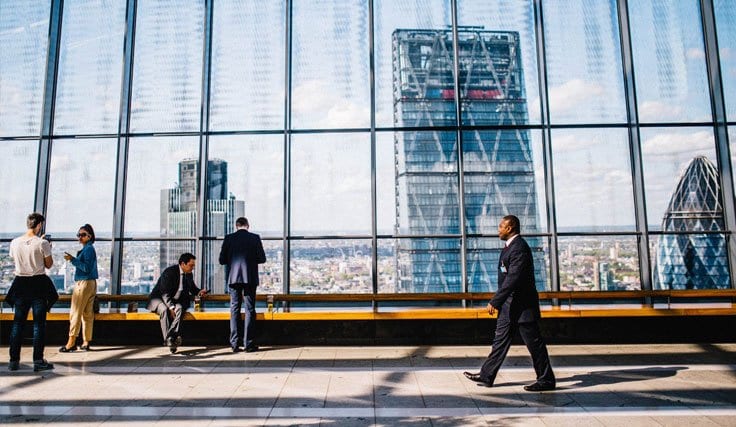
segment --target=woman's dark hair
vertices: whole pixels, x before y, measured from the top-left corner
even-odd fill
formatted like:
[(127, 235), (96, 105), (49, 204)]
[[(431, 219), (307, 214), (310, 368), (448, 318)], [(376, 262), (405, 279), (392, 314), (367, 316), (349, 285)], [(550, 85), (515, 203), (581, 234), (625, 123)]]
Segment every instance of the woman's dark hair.
[(93, 227), (89, 224), (85, 224), (80, 227), (80, 230), (83, 230), (89, 234), (90, 238), (90, 242), (88, 243), (94, 243), (95, 241), (95, 235)]

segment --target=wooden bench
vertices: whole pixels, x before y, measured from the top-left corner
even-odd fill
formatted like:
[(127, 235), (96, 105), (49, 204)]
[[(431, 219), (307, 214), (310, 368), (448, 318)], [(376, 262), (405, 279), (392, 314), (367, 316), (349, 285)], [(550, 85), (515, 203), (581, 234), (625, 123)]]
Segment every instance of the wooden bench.
[[(285, 320), (361, 320), (486, 319), (491, 318), (485, 308), (493, 293), (442, 293), (430, 294), (412, 293), (400, 294), (259, 294), (256, 300), (267, 303), (272, 309), (257, 313), (257, 319), (274, 321)], [(540, 292), (543, 318), (627, 317), (684, 316), (736, 316), (736, 289), (720, 290), (664, 290), (642, 291), (574, 291)], [(98, 294), (99, 302), (120, 306), (95, 314), (95, 320), (127, 321), (158, 320), (158, 316), (145, 310), (146, 295), (116, 295)], [(229, 303), (229, 295), (210, 295), (203, 299), (203, 311), (188, 310), (184, 319), (197, 320), (229, 320), (229, 312), (225, 309), (212, 309), (207, 307), (208, 303)], [(422, 302), (458, 303), (458, 307), (442, 307), (410, 306)], [(47, 320), (68, 320), (68, 312), (52, 310), (48, 315)], [(356, 307), (319, 307), (320, 302), (328, 305), (338, 303), (353, 303), (364, 305), (363, 309)], [(0, 321), (12, 320), (13, 312), (5, 308), (0, 314)], [(127, 312), (127, 303), (138, 303), (138, 312)], [(404, 306), (385, 308), (384, 303), (400, 303)], [(60, 301), (69, 302), (72, 295), (60, 295)], [(691, 300), (704, 300), (721, 302), (715, 305)], [(306, 307), (294, 307), (295, 303), (305, 303)], [(626, 303), (611, 303), (611, 301), (626, 301)], [(0, 302), (4, 301), (4, 295), (0, 295)]]

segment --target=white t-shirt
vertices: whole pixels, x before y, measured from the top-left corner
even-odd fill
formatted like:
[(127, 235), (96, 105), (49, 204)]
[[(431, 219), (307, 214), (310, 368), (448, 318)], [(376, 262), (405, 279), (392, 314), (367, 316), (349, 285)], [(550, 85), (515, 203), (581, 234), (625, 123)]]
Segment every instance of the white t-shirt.
[(33, 276), (45, 274), (45, 269), (44, 258), (51, 255), (51, 245), (48, 241), (37, 236), (30, 237), (23, 235), (11, 241), (10, 248), (10, 256), (14, 259), (15, 265), (15, 276)]

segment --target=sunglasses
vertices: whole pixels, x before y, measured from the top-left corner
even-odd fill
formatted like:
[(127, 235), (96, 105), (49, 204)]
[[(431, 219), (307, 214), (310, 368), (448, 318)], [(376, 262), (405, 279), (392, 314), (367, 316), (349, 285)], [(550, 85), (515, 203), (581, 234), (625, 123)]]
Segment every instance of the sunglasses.
[(76, 237), (80, 238), (81, 237), (89, 237), (89, 234), (85, 233), (77, 233)]

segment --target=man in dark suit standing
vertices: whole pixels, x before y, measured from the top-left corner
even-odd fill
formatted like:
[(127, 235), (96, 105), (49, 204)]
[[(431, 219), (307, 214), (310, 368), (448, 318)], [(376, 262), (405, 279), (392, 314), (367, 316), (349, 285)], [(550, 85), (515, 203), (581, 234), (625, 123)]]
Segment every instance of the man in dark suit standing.
[(540, 313), (538, 294), (535, 286), (534, 269), (532, 254), (527, 242), (520, 236), (520, 221), (516, 216), (508, 215), (503, 218), (498, 227), (499, 238), (506, 243), (499, 260), (498, 290), (487, 306), (489, 314), (498, 313), (495, 334), (492, 345), (492, 351), (484, 362), (479, 373), (463, 372), (466, 377), (482, 386), (491, 387), (510, 347), (513, 335), (518, 330), (531, 355), (537, 378), (535, 383), (523, 387), (527, 391), (544, 391), (553, 390), (556, 386), (556, 382), (545, 343), (541, 336), (538, 324)]
[[(256, 316), (255, 307), (256, 289), (259, 283), (258, 264), (266, 263), (266, 257), (259, 235), (248, 232), (249, 224), (247, 218), (241, 217), (236, 220), (236, 231), (225, 236), (219, 257), (219, 263), (225, 266), (225, 273), (230, 296), (230, 344), (233, 352), (240, 351), (238, 340), (242, 340), (246, 352), (253, 352), (258, 350), (255, 340), (255, 328)], [(239, 317), (243, 299), (245, 299), (245, 318), (242, 335), (238, 330)]]
[(207, 291), (196, 286), (194, 282), (192, 272), (196, 263), (196, 257), (190, 253), (184, 253), (180, 257), (177, 265), (170, 266), (163, 271), (151, 293), (149, 299), (148, 309), (159, 314), (162, 333), (165, 345), (169, 346), (171, 353), (175, 353), (182, 342), (180, 331), (183, 316), (190, 304), (192, 297), (205, 295)]

